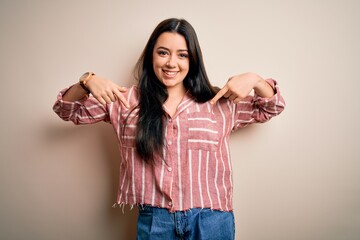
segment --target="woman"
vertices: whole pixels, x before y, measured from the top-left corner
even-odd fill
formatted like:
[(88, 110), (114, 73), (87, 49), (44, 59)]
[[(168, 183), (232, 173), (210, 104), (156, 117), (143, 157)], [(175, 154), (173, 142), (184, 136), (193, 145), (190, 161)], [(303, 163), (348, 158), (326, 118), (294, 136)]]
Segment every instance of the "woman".
[[(121, 158), (119, 188), (117, 200), (118, 205), (129, 204), (139, 206), (139, 216), (137, 226), (138, 239), (234, 239), (234, 221), (232, 199), (232, 171), (229, 148), (229, 136), (231, 132), (256, 122), (264, 122), (277, 115), (284, 109), (285, 104), (275, 81), (271, 79), (264, 79), (253, 73), (246, 73), (231, 77), (224, 87), (219, 90), (211, 85), (206, 74), (201, 51), (195, 31), (187, 21), (173, 18), (162, 21), (154, 30), (137, 64), (135, 74), (138, 84), (127, 89), (90, 72), (84, 74), (78, 83), (60, 92), (53, 109), (63, 120), (70, 120), (77, 124), (87, 124), (102, 121), (109, 122), (114, 127), (120, 146)], [(254, 96), (248, 95), (254, 89)]]

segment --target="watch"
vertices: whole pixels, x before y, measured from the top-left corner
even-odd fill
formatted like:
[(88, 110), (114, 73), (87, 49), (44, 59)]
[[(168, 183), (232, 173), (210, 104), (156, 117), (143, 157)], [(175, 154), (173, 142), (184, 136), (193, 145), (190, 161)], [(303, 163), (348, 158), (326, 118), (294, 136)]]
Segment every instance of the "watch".
[(81, 87), (88, 93), (90, 93), (90, 91), (87, 87), (86, 85), (87, 83), (92, 77), (93, 76), (96, 74), (92, 72), (86, 72), (80, 77), (79, 82)]

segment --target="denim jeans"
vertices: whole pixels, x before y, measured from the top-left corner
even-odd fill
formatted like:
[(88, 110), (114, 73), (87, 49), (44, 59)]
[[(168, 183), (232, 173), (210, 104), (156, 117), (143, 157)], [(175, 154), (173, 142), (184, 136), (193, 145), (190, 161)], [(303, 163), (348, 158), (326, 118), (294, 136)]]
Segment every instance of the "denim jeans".
[(174, 239), (181, 240), (179, 239), (188, 240), (234, 240), (235, 234), (234, 213), (208, 209), (195, 208), (185, 211), (179, 211), (172, 213), (166, 209), (148, 206), (139, 206), (139, 213), (137, 227), (137, 240), (170, 240)]

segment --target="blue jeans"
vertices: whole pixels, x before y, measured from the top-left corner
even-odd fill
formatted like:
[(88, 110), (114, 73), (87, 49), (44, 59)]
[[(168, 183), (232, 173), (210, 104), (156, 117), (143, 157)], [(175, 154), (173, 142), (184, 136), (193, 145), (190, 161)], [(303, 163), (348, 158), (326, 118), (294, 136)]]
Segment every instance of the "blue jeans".
[(203, 239), (212, 240), (234, 240), (235, 234), (234, 213), (208, 209), (194, 208), (187, 211), (179, 211), (172, 213), (166, 209), (148, 206), (139, 206), (139, 213), (137, 227), (137, 240), (170, 240), (174, 239), (181, 240), (179, 239), (194, 240), (205, 240)]

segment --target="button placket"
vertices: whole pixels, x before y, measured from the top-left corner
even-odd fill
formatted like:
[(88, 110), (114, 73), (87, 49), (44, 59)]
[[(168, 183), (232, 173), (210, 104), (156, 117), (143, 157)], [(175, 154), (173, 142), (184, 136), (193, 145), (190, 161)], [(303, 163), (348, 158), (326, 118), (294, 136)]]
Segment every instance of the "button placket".
[(173, 140), (172, 140), (174, 133), (174, 127), (173, 120), (174, 119), (170, 118), (168, 120), (168, 127), (167, 131), (168, 131), (166, 142), (167, 140), (167, 145), (171, 146), (173, 144)]

